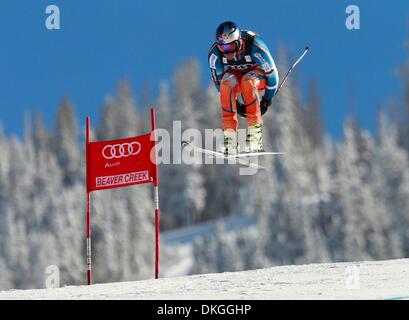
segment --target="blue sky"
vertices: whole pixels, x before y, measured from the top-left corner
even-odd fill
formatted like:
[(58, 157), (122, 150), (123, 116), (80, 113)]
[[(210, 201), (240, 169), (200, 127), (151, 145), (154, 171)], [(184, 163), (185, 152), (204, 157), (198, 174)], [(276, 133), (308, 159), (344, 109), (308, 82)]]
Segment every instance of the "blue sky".
[[(409, 56), (404, 49), (404, 44), (409, 38), (409, 2), (405, 0), (356, 0), (352, 1), (296, 0), (267, 1), (256, 3), (245, 1), (170, 1), (102, 0), (98, 1), (62, 0), (37, 1), (15, 0), (2, 0), (0, 4), (0, 120), (7, 134), (23, 134), (24, 111), (41, 111), (47, 125), (51, 127), (59, 102), (63, 96), (69, 96), (76, 107), (78, 119), (82, 123), (86, 114), (97, 120), (105, 95), (114, 93), (118, 80), (130, 79), (138, 100), (140, 90), (146, 81), (155, 93), (161, 79), (170, 80), (175, 67), (188, 58), (198, 58), (202, 66), (201, 80), (206, 84), (210, 83), (206, 62), (208, 49), (213, 40), (215, 27), (225, 20), (234, 20), (243, 28), (257, 31), (266, 41), (275, 57), (277, 45), (283, 44), (296, 56), (307, 45), (311, 46), (311, 52), (293, 74), (298, 78), (305, 92), (308, 82), (312, 78), (317, 78), (323, 102), (326, 130), (335, 138), (342, 137), (342, 122), (350, 111), (348, 102), (353, 91), (356, 101), (356, 113), (363, 126), (371, 131), (375, 129), (378, 104), (387, 102), (389, 98), (402, 96), (401, 82), (396, 75), (396, 70)], [(359, 5), (361, 12), (361, 30), (350, 31), (345, 28), (345, 8), (350, 4)], [(46, 18), (45, 9), (48, 4), (58, 5), (61, 12), (61, 30), (47, 30), (44, 23)], [(280, 70), (280, 75), (284, 74), (287, 70)]]

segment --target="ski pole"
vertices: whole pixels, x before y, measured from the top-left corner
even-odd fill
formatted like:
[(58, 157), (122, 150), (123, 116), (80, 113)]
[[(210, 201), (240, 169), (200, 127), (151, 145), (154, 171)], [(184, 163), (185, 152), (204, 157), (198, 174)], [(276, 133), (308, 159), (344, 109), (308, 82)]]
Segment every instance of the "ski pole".
[(277, 90), (276, 95), (277, 95), (286, 81), (289, 75), (295, 67), (303, 58), (305, 56), (309, 49), (307, 46), (302, 54), (294, 64), (292, 65), (283, 79)]

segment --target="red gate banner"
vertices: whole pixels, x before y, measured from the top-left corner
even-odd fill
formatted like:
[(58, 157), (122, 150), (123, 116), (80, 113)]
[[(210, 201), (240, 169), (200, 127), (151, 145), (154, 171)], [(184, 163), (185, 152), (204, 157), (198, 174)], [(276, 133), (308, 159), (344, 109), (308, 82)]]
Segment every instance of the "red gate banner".
[(151, 141), (151, 133), (144, 135), (115, 140), (107, 141), (90, 142), (87, 146), (87, 192), (93, 191), (126, 186), (138, 184), (154, 182), (156, 170), (155, 165), (151, 159), (151, 153), (152, 149), (155, 145), (155, 141)]
[(92, 282), (91, 241), (91, 192), (94, 191), (146, 183), (153, 183), (154, 189), (155, 217), (155, 278), (159, 279), (159, 247), (160, 243), (159, 238), (159, 187), (156, 142), (155, 125), (155, 110), (151, 107), (151, 120), (152, 132), (144, 135), (121, 139), (108, 141), (102, 141), (90, 142), (90, 117), (86, 118), (86, 153), (87, 207), (86, 233), (87, 243), (87, 282), (90, 286)]

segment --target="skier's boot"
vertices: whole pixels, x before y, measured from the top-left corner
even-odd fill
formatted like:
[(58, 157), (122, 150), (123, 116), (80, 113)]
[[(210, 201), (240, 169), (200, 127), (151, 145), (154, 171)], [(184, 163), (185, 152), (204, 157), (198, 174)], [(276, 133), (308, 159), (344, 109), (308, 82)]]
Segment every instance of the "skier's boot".
[(246, 144), (245, 152), (251, 153), (254, 152), (260, 152), (264, 151), (263, 147), (262, 132), (262, 126), (263, 125), (259, 124), (257, 125), (249, 126), (247, 131)]
[(224, 130), (224, 142), (223, 146), (222, 151), (225, 155), (237, 155), (239, 152), (239, 147), (237, 137), (237, 132), (230, 130)]

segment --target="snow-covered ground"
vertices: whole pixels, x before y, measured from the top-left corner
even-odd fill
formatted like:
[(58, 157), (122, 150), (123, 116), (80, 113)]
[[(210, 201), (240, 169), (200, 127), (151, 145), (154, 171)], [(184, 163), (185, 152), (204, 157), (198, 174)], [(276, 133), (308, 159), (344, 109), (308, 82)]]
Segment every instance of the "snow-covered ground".
[(154, 299), (186, 299), (212, 300), (219, 299), (409, 299), (409, 259), (354, 263), (341, 263), (319, 264), (292, 266), (283, 266), (250, 271), (168, 278), (129, 282), (101, 284), (90, 286), (70, 286), (58, 289), (18, 290), (0, 292), (0, 299)]

